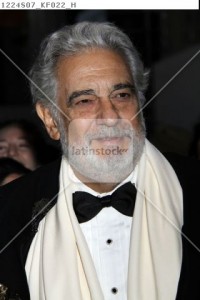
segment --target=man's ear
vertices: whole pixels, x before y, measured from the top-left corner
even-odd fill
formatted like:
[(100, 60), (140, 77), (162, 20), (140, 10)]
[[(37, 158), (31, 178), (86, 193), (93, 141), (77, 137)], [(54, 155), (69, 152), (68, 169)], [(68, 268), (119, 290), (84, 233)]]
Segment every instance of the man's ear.
[(47, 131), (51, 138), (55, 140), (59, 140), (60, 138), (60, 133), (58, 129), (57, 123), (56, 122), (52, 116), (50, 112), (49, 108), (48, 108), (44, 106), (39, 102), (36, 105), (36, 110), (39, 117), (43, 122), (45, 126)]

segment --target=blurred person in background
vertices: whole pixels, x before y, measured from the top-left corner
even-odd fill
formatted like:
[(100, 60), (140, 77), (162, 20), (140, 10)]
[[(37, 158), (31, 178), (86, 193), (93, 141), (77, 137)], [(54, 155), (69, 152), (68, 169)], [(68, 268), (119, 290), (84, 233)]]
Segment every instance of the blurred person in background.
[(35, 125), (25, 120), (11, 120), (0, 123), (0, 157), (8, 157), (13, 159), (24, 165), (27, 169), (34, 170), (41, 165), (47, 163), (53, 159), (55, 159), (57, 153), (52, 151), (52, 146), (48, 146), (45, 142), (39, 131), (35, 126)]
[(26, 168), (20, 163), (10, 158), (0, 158), (0, 186), (4, 185), (26, 174), (30, 172), (30, 170)]

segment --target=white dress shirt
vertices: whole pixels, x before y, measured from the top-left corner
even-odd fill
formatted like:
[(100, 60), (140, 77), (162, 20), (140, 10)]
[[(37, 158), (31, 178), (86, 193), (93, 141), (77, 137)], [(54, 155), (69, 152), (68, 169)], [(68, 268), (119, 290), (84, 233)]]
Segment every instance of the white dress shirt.
[[(80, 224), (82, 231), (84, 235), (90, 251), (101, 287), (104, 295), (104, 300), (127, 300), (127, 286), (128, 266), (129, 254), (130, 234), (132, 222), (132, 217), (126, 216), (122, 214), (112, 207), (106, 207), (101, 210), (97, 216), (86, 222)], [(134, 171), (121, 183), (114, 189), (108, 193), (99, 194), (78, 180), (75, 175), (70, 172), (77, 185), (77, 191), (82, 191), (87, 192), (95, 196), (100, 197), (110, 195), (118, 188), (125, 183), (130, 181), (134, 184), (136, 182), (137, 170), (137, 166)]]

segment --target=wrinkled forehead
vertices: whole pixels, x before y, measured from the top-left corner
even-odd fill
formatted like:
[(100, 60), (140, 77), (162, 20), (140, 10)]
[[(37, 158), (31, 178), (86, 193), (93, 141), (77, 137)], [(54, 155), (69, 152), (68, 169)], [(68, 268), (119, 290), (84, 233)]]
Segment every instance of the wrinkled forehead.
[(79, 87), (79, 89), (86, 89), (90, 88), (95, 90), (100, 88), (101, 86), (106, 88), (115, 86), (116, 84), (125, 83), (133, 83), (133, 79), (129, 68), (122, 57), (117, 53), (113, 51), (105, 49), (94, 49), (81, 53), (68, 57), (63, 57), (59, 62), (56, 73), (58, 82), (58, 87), (66, 89), (72, 89)]
[(65, 68), (69, 71), (80, 69), (84, 72), (84, 68), (89, 67), (86, 69), (90, 69), (95, 72), (102, 68), (106, 70), (110, 69), (114, 67), (116, 68), (117, 64), (120, 68), (123, 68), (127, 70), (131, 74), (130, 66), (124, 56), (120, 53), (111, 49), (101, 48), (86, 48), (77, 53), (65, 56), (65, 55), (59, 57), (57, 62), (56, 69), (56, 74), (58, 77), (60, 73), (63, 68)]

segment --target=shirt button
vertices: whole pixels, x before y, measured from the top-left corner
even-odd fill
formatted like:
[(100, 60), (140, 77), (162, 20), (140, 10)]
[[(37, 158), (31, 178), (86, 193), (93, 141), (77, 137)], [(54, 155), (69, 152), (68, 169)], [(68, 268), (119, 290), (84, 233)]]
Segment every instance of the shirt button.
[(107, 239), (106, 243), (109, 245), (114, 241), (111, 239)]
[(118, 293), (118, 289), (115, 287), (114, 286), (111, 290), (111, 291), (113, 294), (117, 294)]

